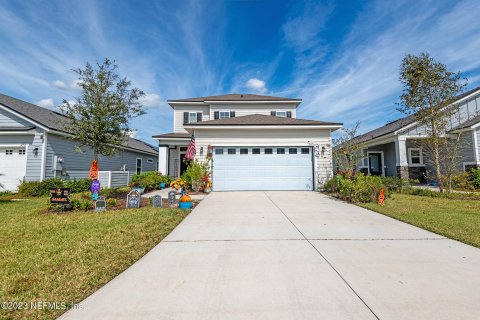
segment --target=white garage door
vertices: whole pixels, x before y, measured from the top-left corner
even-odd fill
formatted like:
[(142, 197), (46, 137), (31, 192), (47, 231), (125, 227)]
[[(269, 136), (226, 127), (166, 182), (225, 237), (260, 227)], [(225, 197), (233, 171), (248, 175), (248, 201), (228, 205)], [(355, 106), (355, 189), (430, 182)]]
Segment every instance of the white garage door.
[(0, 190), (4, 190), (15, 191), (25, 176), (26, 172), (26, 151), (25, 147), (0, 147), (0, 183), (3, 187), (2, 189), (0, 186)]
[(310, 147), (215, 147), (213, 154), (212, 172), (213, 188), (214, 191), (254, 190), (313, 190), (313, 164), (312, 151)]

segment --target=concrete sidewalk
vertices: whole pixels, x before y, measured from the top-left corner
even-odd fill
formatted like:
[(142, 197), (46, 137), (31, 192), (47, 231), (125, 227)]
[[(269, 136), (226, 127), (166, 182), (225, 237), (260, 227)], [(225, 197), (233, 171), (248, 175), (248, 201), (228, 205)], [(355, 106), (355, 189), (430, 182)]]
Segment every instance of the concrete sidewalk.
[(480, 314), (480, 250), (355, 206), (341, 202), (315, 192), (230, 192), (211, 194), (163, 241), (130, 268), (81, 303), (80, 308), (66, 313), (61, 319), (350, 319), (478, 319)]

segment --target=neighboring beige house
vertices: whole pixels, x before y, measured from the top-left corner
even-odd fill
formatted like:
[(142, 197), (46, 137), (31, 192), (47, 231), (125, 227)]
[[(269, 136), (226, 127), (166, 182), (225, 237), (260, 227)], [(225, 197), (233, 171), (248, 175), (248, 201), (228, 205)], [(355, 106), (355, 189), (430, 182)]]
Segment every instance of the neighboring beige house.
[(340, 123), (296, 119), (297, 108), (303, 100), (250, 94), (229, 94), (224, 95), (167, 101), (174, 110), (174, 132), (153, 136), (159, 143), (159, 171), (178, 178), (185, 170), (188, 164), (184, 159), (188, 144), (194, 134), (196, 145), (196, 158), (204, 162), (210, 152), (212, 156), (212, 174), (213, 190), (218, 191), (243, 190), (311, 190), (318, 189), (333, 173), (331, 150), (332, 146), (331, 133), (342, 127)]

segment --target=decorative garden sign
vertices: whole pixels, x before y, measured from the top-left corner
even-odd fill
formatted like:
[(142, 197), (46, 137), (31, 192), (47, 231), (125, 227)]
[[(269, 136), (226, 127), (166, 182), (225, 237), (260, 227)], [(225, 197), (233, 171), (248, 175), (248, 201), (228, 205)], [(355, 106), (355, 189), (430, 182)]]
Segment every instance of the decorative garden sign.
[(65, 205), (70, 204), (70, 188), (52, 188), (49, 190), (50, 194), (50, 203), (53, 204), (63, 204)]
[(152, 199), (152, 203), (153, 207), (160, 208), (158, 207), (162, 207), (162, 197), (159, 195), (154, 195)]
[(140, 206), (140, 194), (137, 190), (132, 190), (127, 196), (126, 208), (139, 208)]
[(95, 211), (106, 211), (106, 200), (104, 196), (101, 196), (97, 198), (99, 199), (95, 202)]
[(92, 199), (93, 201), (97, 200), (100, 192), (101, 185), (99, 180), (93, 180), (91, 185), (91, 189)]
[(169, 205), (174, 205), (176, 202), (176, 192), (174, 191), (170, 191), (168, 194), (168, 201)]

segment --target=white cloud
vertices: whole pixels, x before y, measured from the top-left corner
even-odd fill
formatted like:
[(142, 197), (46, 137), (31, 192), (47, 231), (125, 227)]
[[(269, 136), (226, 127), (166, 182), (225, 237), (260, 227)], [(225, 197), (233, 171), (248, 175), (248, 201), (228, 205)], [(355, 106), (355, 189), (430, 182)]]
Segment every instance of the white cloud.
[(67, 87), (66, 83), (60, 80), (57, 80), (52, 83), (53, 86), (59, 89), (65, 90)]
[(159, 95), (157, 94), (152, 93), (148, 93), (140, 99), (140, 103), (147, 107), (152, 107), (152, 108), (156, 107), (160, 107), (162, 103), (162, 101)]
[(138, 131), (136, 130), (132, 130), (128, 132), (129, 137), (137, 139), (138, 137)]
[(46, 108), (52, 109), (54, 106), (54, 102), (52, 98), (45, 98), (47, 99), (43, 99), (35, 103), (39, 106)]
[(251, 90), (253, 90), (260, 93), (265, 93), (266, 91), (267, 90), (265, 81), (263, 81), (257, 78), (250, 78), (246, 83), (246, 87)]

